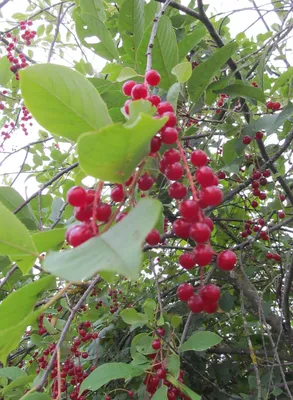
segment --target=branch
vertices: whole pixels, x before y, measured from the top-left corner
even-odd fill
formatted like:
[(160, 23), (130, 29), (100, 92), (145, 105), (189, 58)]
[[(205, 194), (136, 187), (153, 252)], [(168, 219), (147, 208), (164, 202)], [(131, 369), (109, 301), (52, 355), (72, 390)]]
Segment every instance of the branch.
[[(227, 354), (244, 355), (249, 355), (250, 357), (250, 349), (236, 348), (228, 347), (225, 347), (221, 348), (212, 348), (207, 350), (207, 353), (214, 354)], [(265, 356), (274, 357), (275, 355), (275, 351), (271, 350), (272, 351), (258, 350), (254, 350), (255, 355), (260, 357)], [(282, 353), (279, 353), (279, 355), (280, 359), (289, 361), (293, 361), (293, 356)]]
[(17, 208), (14, 210), (14, 214), (16, 214), (29, 203), (29, 202), (42, 193), (43, 190), (49, 186), (58, 179), (65, 174), (78, 166), (80, 164), (77, 162), (64, 169), (57, 174), (47, 182), (36, 192), (32, 195), (24, 202)]
[(49, 64), (53, 53), (54, 47), (56, 43), (59, 32), (61, 22), (62, 24), (62, 20), (64, 16), (64, 14), (62, 17), (63, 2), (60, 6), (58, 15), (56, 23), (56, 27), (54, 37), (51, 43), (51, 44), (48, 55), (47, 61)]
[[(37, 62), (25, 54), (24, 54), (22, 50), (16, 47), (14, 49), (18, 54), (23, 53), (25, 57), (25, 59), (33, 64), (36, 64)], [(0, 37), (0, 41), (1, 41), (7, 46), (9, 45), (9, 41), (3, 37)]]
[(9, 279), (18, 268), (17, 264), (16, 266), (15, 264), (8, 272), (5, 277), (0, 283), (0, 289), (4, 286)]
[(291, 346), (292, 346), (292, 331), (291, 327), (290, 314), (289, 297), (293, 278), (293, 258), (287, 270), (286, 277), (285, 277), (283, 294), (282, 305), (284, 320), (285, 327), (287, 332), (286, 332), (289, 338)]
[(2, 9), (9, 1), (10, 0), (5, 0), (1, 2), (0, 5), (0, 9)]

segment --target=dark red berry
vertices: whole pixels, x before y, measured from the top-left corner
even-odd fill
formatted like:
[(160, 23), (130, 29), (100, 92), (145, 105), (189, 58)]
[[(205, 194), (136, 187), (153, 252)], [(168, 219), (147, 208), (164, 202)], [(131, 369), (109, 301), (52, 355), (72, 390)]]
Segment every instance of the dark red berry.
[(133, 88), (136, 84), (136, 82), (132, 80), (128, 81), (127, 81), (123, 84), (122, 89), (123, 93), (127, 96), (130, 96)]
[(145, 79), (148, 84), (152, 86), (157, 86), (160, 82), (161, 78), (159, 73), (155, 70), (149, 70), (145, 75)]
[(195, 247), (194, 251), (196, 263), (200, 266), (205, 266), (211, 263), (213, 255), (213, 252), (210, 246), (206, 244), (199, 244)]
[(146, 240), (146, 242), (150, 245), (157, 245), (160, 241), (160, 232), (158, 230), (154, 229), (147, 235)]
[(188, 252), (190, 253), (185, 253), (180, 255), (179, 258), (179, 264), (184, 268), (188, 270), (192, 269), (195, 265), (196, 264), (195, 259), (193, 252)]
[(224, 250), (218, 255), (217, 260), (217, 264), (219, 268), (226, 271), (230, 271), (231, 270), (235, 267), (237, 260), (236, 254), (233, 251), (229, 250)]
[(147, 191), (148, 190), (153, 186), (154, 180), (147, 172), (138, 179), (137, 185), (138, 183), (138, 188), (143, 191)]
[(196, 150), (191, 153), (191, 163), (195, 166), (199, 168), (202, 167), (207, 164), (208, 160), (207, 154), (204, 151), (200, 150)]
[(71, 205), (77, 207), (81, 207), (85, 206), (86, 202), (87, 195), (85, 189), (79, 186), (73, 186), (67, 193), (67, 202)]
[(207, 242), (210, 238), (210, 234), (211, 232), (209, 227), (207, 224), (199, 222), (195, 223), (193, 223), (190, 228), (190, 237), (195, 241), (198, 243), (202, 243)]
[(134, 100), (145, 99), (148, 95), (148, 91), (147, 87), (143, 84), (137, 84), (132, 88), (131, 93), (131, 95)]
[(117, 185), (113, 187), (110, 195), (111, 199), (115, 202), (122, 202), (125, 196), (124, 190), (122, 186), (123, 185)]
[(202, 297), (199, 295), (192, 295), (188, 300), (188, 306), (191, 312), (192, 311), (194, 313), (198, 313), (202, 312), (204, 307), (204, 303)]
[(184, 283), (180, 285), (177, 290), (177, 297), (182, 301), (188, 301), (189, 298), (194, 294), (194, 290), (193, 286), (187, 283)]
[(169, 127), (165, 127), (167, 128), (164, 128), (161, 134), (162, 139), (163, 143), (168, 144), (172, 144), (176, 142), (178, 138), (178, 132), (176, 128)]
[(179, 211), (182, 217), (190, 221), (194, 221), (198, 220), (200, 211), (200, 209), (198, 205), (198, 203), (193, 200), (185, 200), (181, 202), (179, 206)]
[(184, 198), (187, 194), (187, 187), (183, 184), (178, 182), (174, 182), (169, 186), (168, 191), (168, 193), (170, 197), (176, 199), (176, 200), (180, 200)]
[(200, 294), (202, 298), (205, 303), (212, 303), (217, 302), (220, 298), (220, 288), (213, 284), (209, 284), (205, 286), (204, 286), (200, 293)]
[(175, 220), (172, 227), (174, 234), (179, 237), (185, 239), (189, 238), (189, 234), (190, 226), (191, 226), (190, 222), (185, 220), (181, 218), (180, 218), (176, 220)]

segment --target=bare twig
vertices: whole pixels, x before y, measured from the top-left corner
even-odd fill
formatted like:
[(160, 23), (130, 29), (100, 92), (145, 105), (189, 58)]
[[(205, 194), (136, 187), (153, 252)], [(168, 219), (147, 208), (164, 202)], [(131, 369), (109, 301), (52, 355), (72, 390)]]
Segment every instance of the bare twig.
[(285, 277), (283, 294), (282, 301), (282, 306), (284, 318), (284, 324), (286, 329), (286, 333), (288, 336), (290, 341), (291, 347), (292, 345), (292, 331), (291, 327), (290, 314), (289, 297), (293, 278), (293, 257), (287, 269), (287, 272)]
[(62, 3), (59, 8), (59, 11), (56, 23), (56, 27), (54, 37), (51, 43), (51, 44), (48, 55), (47, 62), (50, 63), (52, 55), (53, 55), (54, 46), (55, 46), (59, 32), (61, 22), (62, 24), (62, 19), (64, 16), (64, 15), (62, 16), (63, 3)]
[(3, 0), (0, 4), (0, 9), (1, 9), (11, 0)]
[(9, 279), (18, 268), (18, 267), (19, 266), (15, 265), (9, 270), (11, 271), (8, 271), (5, 277), (0, 283), (0, 289), (6, 284)]

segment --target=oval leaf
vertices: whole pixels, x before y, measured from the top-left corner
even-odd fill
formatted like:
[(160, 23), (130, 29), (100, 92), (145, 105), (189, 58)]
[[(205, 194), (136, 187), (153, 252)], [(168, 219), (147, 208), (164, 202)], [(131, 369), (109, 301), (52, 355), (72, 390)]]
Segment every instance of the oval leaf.
[(188, 351), (190, 350), (199, 351), (203, 351), (208, 349), (211, 347), (216, 345), (222, 341), (222, 338), (216, 334), (212, 332), (204, 331), (197, 331), (182, 344), (179, 348), (180, 352)]
[(146, 236), (153, 227), (158, 219), (162, 209), (162, 205), (159, 201), (151, 199), (142, 199), (135, 208), (131, 211), (127, 217), (99, 237), (92, 238), (77, 248), (57, 253), (50, 252), (45, 259), (43, 266), (45, 270), (53, 274), (68, 280), (79, 281), (90, 277), (94, 274), (100, 271), (105, 271), (118, 273), (123, 275), (130, 279), (136, 279), (140, 270), (143, 256), (141, 248)]
[(188, 81), (192, 74), (192, 66), (190, 62), (182, 62), (184, 63), (177, 64), (172, 70), (172, 75), (173, 73), (176, 77), (179, 83), (183, 83), (187, 81)]
[(53, 134), (65, 137), (71, 140), (76, 140), (81, 133), (99, 129), (111, 123), (112, 122), (104, 102), (96, 90), (82, 74), (67, 67), (51, 64), (40, 64), (29, 67), (24, 70), (20, 71), (20, 85), (25, 104), (38, 123)]
[(148, 320), (148, 319), (147, 315), (138, 312), (134, 309), (131, 308), (121, 311), (120, 315), (124, 322), (128, 324), (130, 324), (143, 323), (143, 324), (147, 322)]
[(262, 90), (258, 88), (240, 83), (236, 83), (228, 86), (222, 89), (218, 90), (214, 90), (215, 93), (223, 93), (227, 94), (231, 96), (238, 96), (244, 98), (257, 100), (265, 104), (266, 100), (266, 99)]

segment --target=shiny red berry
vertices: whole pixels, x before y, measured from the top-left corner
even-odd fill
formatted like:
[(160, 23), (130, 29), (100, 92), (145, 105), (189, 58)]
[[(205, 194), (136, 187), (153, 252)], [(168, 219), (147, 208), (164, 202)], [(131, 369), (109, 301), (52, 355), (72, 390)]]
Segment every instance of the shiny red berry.
[(155, 70), (149, 70), (145, 75), (145, 79), (147, 83), (151, 86), (157, 86), (160, 82), (161, 78), (159, 73)]
[(132, 88), (131, 93), (131, 95), (134, 100), (145, 99), (148, 95), (148, 91), (147, 87), (143, 84), (137, 84)]
[(86, 200), (87, 196), (85, 189), (79, 186), (73, 186), (67, 193), (67, 202), (71, 205), (77, 207), (82, 207), (86, 204)]
[(194, 294), (194, 290), (193, 286), (187, 283), (184, 283), (180, 285), (177, 290), (177, 297), (182, 301), (188, 301), (189, 298)]
[(128, 81), (127, 81), (123, 84), (122, 89), (123, 93), (127, 96), (130, 96), (133, 88), (136, 84), (136, 82), (132, 80)]
[(196, 150), (191, 153), (191, 163), (195, 166), (199, 168), (207, 164), (208, 160), (207, 154), (203, 151), (201, 150)]
[(218, 255), (217, 260), (217, 264), (220, 269), (227, 271), (233, 270), (235, 266), (237, 261), (237, 257), (235, 253), (233, 251), (229, 250), (224, 250)]

